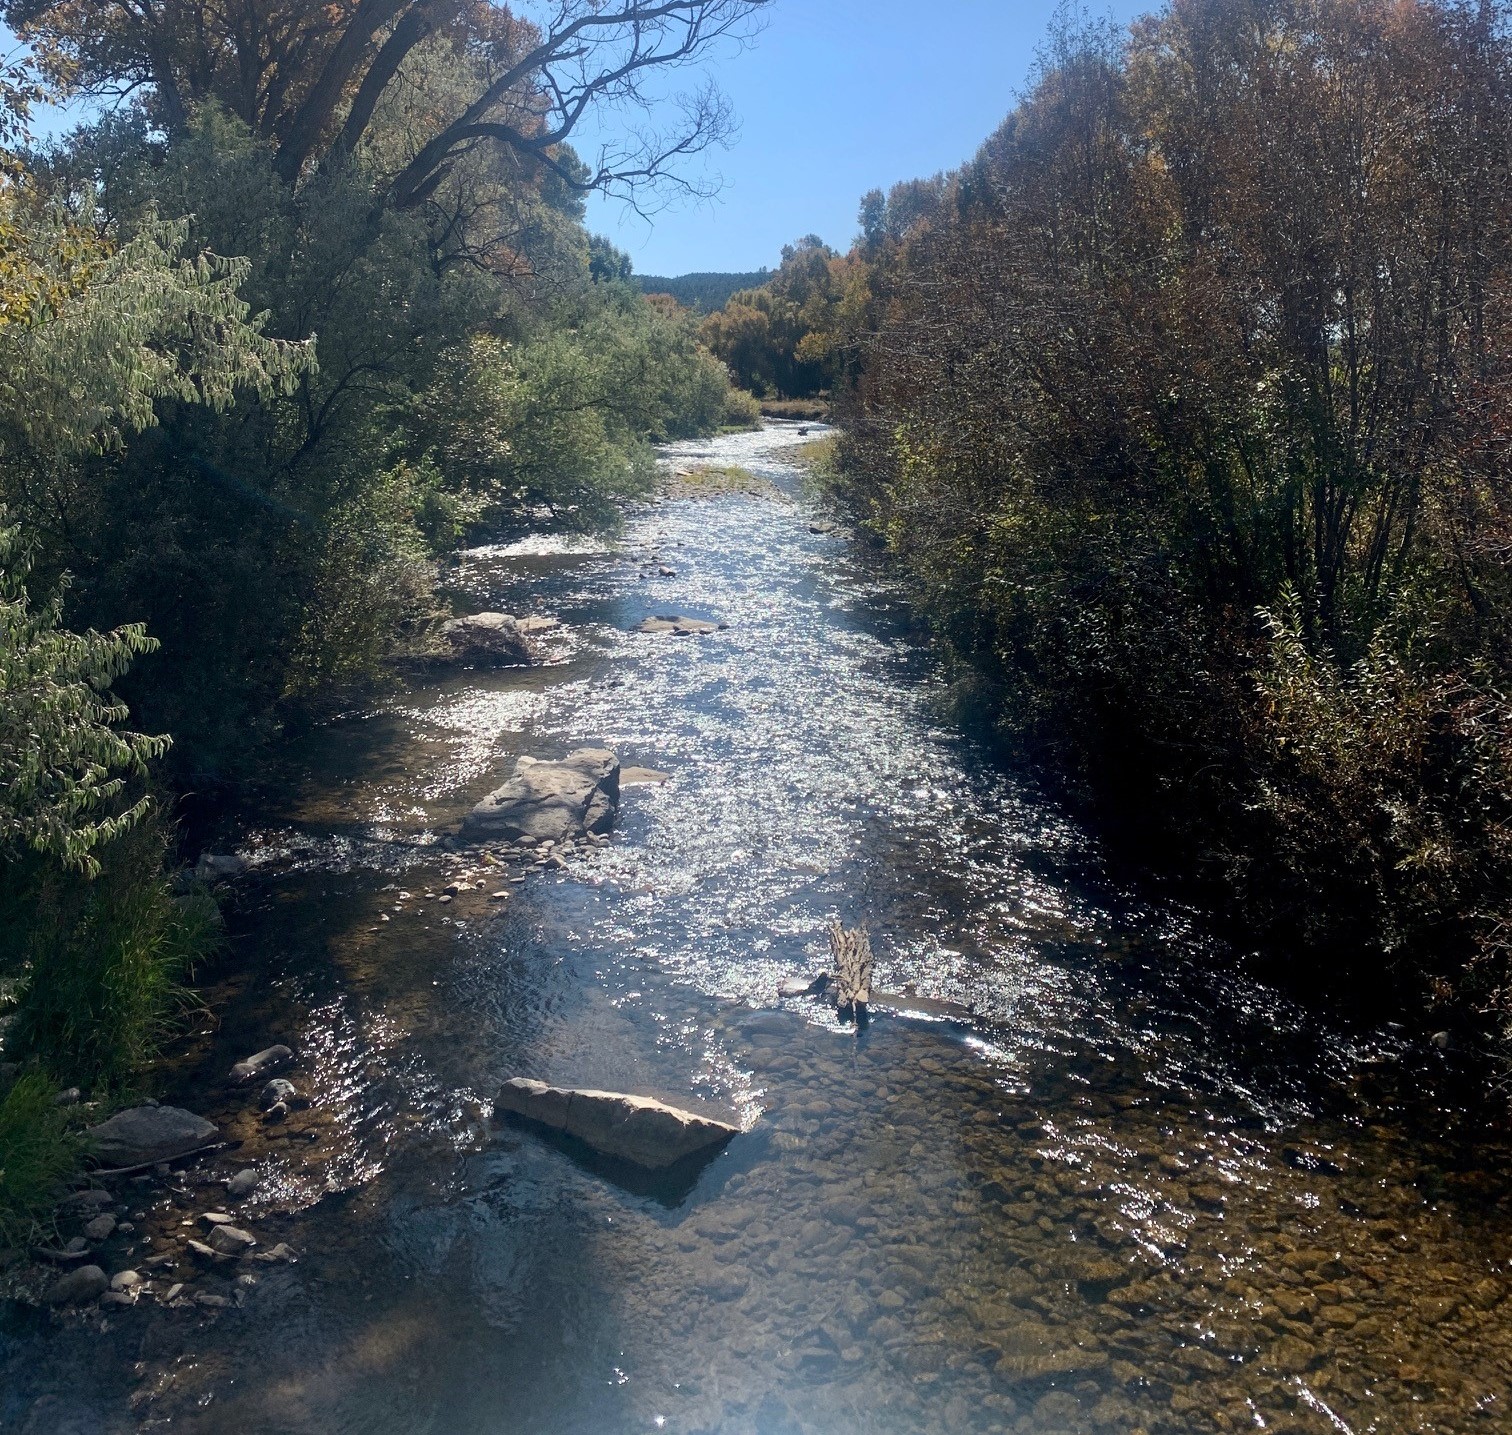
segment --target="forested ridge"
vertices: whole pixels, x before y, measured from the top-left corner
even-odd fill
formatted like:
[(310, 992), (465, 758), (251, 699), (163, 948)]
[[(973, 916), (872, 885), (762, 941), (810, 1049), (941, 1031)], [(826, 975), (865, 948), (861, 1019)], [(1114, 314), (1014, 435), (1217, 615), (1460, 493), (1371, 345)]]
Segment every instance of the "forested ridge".
[[(56, 1089), (78, 1085), (104, 1105), (131, 1090), (188, 995), (188, 972), (216, 944), (216, 906), (177, 864), (176, 799), (246, 791), (273, 739), (318, 717), (344, 690), (381, 681), (447, 617), (434, 593), (438, 562), (476, 535), (612, 526), (617, 499), (647, 490), (653, 441), (713, 432), (728, 419), (729, 378), (677, 306), (646, 301), (629, 279), (629, 262), (584, 229), (584, 197), (598, 191), (642, 204), (697, 187), (680, 165), (728, 133), (728, 106), (707, 87), (682, 106), (673, 132), (637, 122), (647, 80), (741, 37), (764, 0), (561, 0), (526, 20), (500, 5), (366, 0), (316, 7), (292, 0), (241, 5), (15, 0), (2, 11), (30, 47), (4, 70), (0, 236), (0, 992), (6, 1022), (0, 1088), (0, 1241), (26, 1241), (78, 1149)], [(30, 141), (27, 118), (37, 104), (83, 94), (111, 99), (99, 118), (49, 146)], [(603, 141), (585, 158), (569, 142), (582, 121), (604, 110), (622, 121)]]
[(1512, 49), (1504, 5), (1443, 0), (1177, 0), (1131, 27), (1062, 25), (1018, 108), (959, 172), (868, 197), (839, 303), (843, 332), (819, 346), (836, 356), (843, 488), (894, 552), (956, 663), (958, 697), (1009, 742), (1044, 756), (1120, 825), (1140, 855), (1221, 895), (1238, 938), (1287, 970), (1505, 1063), (1512, 1051), (1512, 506), (1508, 448)]

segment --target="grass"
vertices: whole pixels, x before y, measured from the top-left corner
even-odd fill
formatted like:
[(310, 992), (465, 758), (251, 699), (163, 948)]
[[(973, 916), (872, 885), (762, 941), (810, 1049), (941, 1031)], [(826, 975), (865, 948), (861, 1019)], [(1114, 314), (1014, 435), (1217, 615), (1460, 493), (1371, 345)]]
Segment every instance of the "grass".
[(52, 1213), (68, 1179), (77, 1171), (81, 1152), (79, 1140), (69, 1129), (68, 1110), (56, 1104), (57, 1087), (46, 1076), (31, 1072), (19, 1078), (0, 1101), (0, 1249), (24, 1248), (48, 1234)]
[(822, 476), (828, 476), (836, 471), (838, 452), (838, 435), (830, 434), (804, 443), (787, 455), (790, 461)]

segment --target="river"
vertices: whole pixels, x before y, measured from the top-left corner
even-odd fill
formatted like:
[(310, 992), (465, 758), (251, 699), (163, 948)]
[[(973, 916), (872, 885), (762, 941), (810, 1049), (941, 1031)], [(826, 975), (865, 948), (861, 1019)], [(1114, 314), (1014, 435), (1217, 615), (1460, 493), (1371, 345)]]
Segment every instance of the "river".
[[(252, 1163), (263, 1183), (237, 1219), (301, 1258), (251, 1267), (254, 1283), (172, 1266), (154, 1282), (223, 1283), (228, 1308), (154, 1305), (59, 1320), (9, 1311), (0, 1327), (0, 1429), (38, 1434), (172, 1428), (198, 1435), (532, 1435), (1061, 1432), (1512, 1431), (1512, 1211), (1505, 1155), (1467, 1137), (1464, 1114), (1433, 1094), (1443, 1058), (1396, 1035), (1308, 1013), (1236, 969), (1196, 915), (1122, 885), (1088, 833), (940, 717), (942, 686), (928, 643), (872, 552), (839, 534), (816, 533), (793, 424), (672, 449), (677, 463), (743, 464), (760, 482), (636, 506), (615, 543), (531, 541), (469, 552), (449, 580), (462, 607), (559, 615), (551, 666), (420, 682), (331, 721), (292, 750), (285, 799), (237, 837), (254, 870), (234, 891), (227, 952), (210, 973), (215, 1013), (184, 1044), (164, 1096), (207, 1113), (245, 1146), (195, 1171), (123, 1187), (120, 1207), (136, 1227), (118, 1260), (177, 1250), (228, 1171)], [(586, 742), (671, 775), (666, 785), (627, 788), (614, 841), (550, 869), (439, 900), (444, 885), (478, 866), (438, 840), (523, 752), (549, 757)], [(561, 1145), (488, 1119), (491, 1092), (508, 1075), (642, 1092), (737, 1119), (745, 1129), (686, 1189), (623, 1183)], [(829, 916), (870, 928), (880, 986), (970, 1006), (966, 1021), (877, 1015), (859, 1032), (818, 1001), (777, 1001), (780, 979), (822, 969)], [(271, 1128), (221, 1082), (230, 1061), (279, 1039), (294, 1046), (311, 1109)], [(703, 639), (635, 633), (654, 613), (688, 613), (729, 624)]]

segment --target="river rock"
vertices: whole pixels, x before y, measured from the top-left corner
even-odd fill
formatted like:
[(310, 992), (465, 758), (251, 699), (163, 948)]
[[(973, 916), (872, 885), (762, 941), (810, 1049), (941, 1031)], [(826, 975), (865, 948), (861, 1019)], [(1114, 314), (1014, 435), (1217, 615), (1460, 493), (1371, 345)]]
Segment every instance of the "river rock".
[(297, 1100), (297, 1092), (292, 1082), (284, 1078), (276, 1078), (267, 1083), (260, 1094), (259, 1101), (260, 1109), (266, 1112), (278, 1105), (284, 1105), (286, 1109)]
[(201, 1149), (220, 1133), (214, 1124), (193, 1113), (172, 1106), (140, 1106), (122, 1111), (85, 1132), (94, 1155), (104, 1166), (122, 1168), (165, 1162)]
[(97, 1242), (105, 1240), (116, 1230), (117, 1220), (115, 1216), (107, 1212), (99, 1215), (90, 1220), (84, 1227), (83, 1234), (90, 1242)]
[(229, 1073), (228, 1079), (232, 1085), (244, 1085), (258, 1078), (268, 1076), (293, 1060), (293, 1051), (287, 1045), (274, 1045), (234, 1064)]
[(195, 869), (196, 876), (202, 881), (211, 882), (231, 879), (244, 874), (250, 866), (246, 859), (235, 854), (224, 854), (206, 853), (201, 855)]
[(211, 1250), (221, 1255), (239, 1255), (248, 1251), (256, 1244), (256, 1240), (249, 1232), (229, 1224), (218, 1224), (211, 1229), (207, 1242)]
[(517, 763), (515, 776), (477, 805), (462, 822), (461, 835), (465, 841), (524, 840), (559, 842), (609, 830), (617, 813), (620, 796), (620, 764), (616, 755), (603, 748), (580, 748), (558, 763), (522, 757)]
[(494, 612), (486, 612), (453, 620), (443, 625), (439, 633), (455, 661), (491, 666), (525, 666), (537, 661), (539, 657), (536, 647), (520, 622), (510, 615)]
[(620, 775), (621, 788), (632, 786), (660, 786), (670, 781), (670, 774), (648, 767), (633, 766), (623, 768)]
[(822, 973), (812, 977), (802, 976), (785, 978), (778, 984), (778, 998), (788, 999), (820, 994), (826, 989), (830, 981), (830, 975)]
[(85, 1265), (65, 1274), (49, 1288), (45, 1298), (51, 1306), (70, 1306), (88, 1303), (96, 1300), (109, 1289), (110, 1281), (105, 1271), (97, 1265)]
[(246, 1168), (234, 1174), (227, 1183), (227, 1195), (236, 1200), (244, 1199), (255, 1191), (259, 1183), (259, 1175), (253, 1168)]
[(727, 628), (727, 624), (679, 615), (659, 615), (646, 618), (637, 627), (638, 632), (650, 634), (669, 634), (677, 636), (699, 636), (712, 634)]
[(713, 1150), (739, 1133), (739, 1128), (646, 1097), (605, 1091), (557, 1088), (538, 1081), (516, 1077), (504, 1083), (495, 1102), (495, 1114), (512, 1113), (580, 1139), (594, 1150), (651, 1169), (663, 1169), (694, 1153)]

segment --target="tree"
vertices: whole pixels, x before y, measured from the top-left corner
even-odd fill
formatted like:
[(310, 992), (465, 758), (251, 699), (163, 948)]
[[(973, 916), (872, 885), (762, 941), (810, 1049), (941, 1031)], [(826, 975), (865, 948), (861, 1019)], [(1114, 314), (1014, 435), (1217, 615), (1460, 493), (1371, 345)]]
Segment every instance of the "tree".
[(712, 84), (682, 101), (680, 123), (664, 133), (630, 124), (622, 140), (607, 142), (582, 175), (562, 159), (562, 148), (590, 114), (607, 110), (644, 114), (651, 106), (650, 77), (697, 60), (723, 42), (743, 40), (768, 0), (547, 0), (535, 22), (487, 0), (346, 0), (321, 7), (297, 0), (4, 0), (0, 14), (56, 61), (53, 68), (90, 92), (145, 93), (158, 121), (171, 132), (183, 126), (192, 107), (213, 100), (240, 118), (256, 136), (276, 146), (281, 177), (293, 184), (313, 166), (360, 149), (386, 92), (414, 53), (434, 35), (449, 34), (480, 62), (478, 81), (458, 109), (437, 115), (412, 156), (389, 180), (388, 198), (400, 208), (421, 204), (478, 146), (498, 145), (528, 165), (550, 169), (574, 189), (617, 192), (639, 204), (667, 186), (698, 189), (697, 182), (676, 174), (676, 163), (725, 140), (733, 124), (728, 105)]

